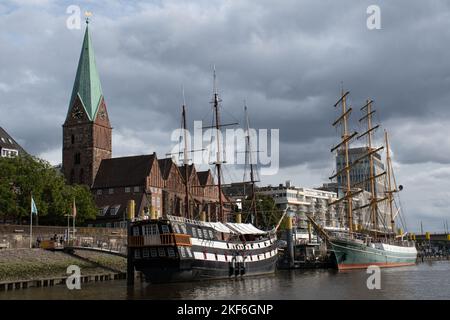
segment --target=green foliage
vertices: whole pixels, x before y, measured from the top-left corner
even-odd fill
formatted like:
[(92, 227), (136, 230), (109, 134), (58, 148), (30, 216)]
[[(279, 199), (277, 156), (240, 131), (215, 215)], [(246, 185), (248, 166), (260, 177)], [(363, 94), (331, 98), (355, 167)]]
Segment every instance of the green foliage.
[(21, 223), (25, 220), (28, 221), (30, 215), (31, 195), (32, 195), (38, 209), (38, 218), (40, 224), (56, 225), (65, 225), (66, 221), (64, 215), (72, 212), (73, 201), (75, 198), (77, 209), (77, 224), (82, 223), (87, 219), (94, 219), (96, 215), (96, 210), (92, 195), (87, 186), (82, 186), (78, 185), (72, 186), (67, 185), (63, 176), (46, 161), (28, 156), (11, 158), (0, 158), (0, 220), (12, 219), (17, 223)]
[[(258, 226), (267, 229), (276, 226), (283, 213), (277, 208), (274, 200), (272, 197), (264, 195), (256, 195), (256, 206)], [(243, 201), (243, 214), (244, 222), (251, 222), (251, 199), (247, 199)]]

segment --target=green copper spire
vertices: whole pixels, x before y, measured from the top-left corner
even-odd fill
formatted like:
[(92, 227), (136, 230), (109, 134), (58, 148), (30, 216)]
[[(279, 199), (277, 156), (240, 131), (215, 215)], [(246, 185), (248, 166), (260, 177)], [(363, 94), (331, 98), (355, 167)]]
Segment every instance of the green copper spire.
[(90, 120), (94, 121), (100, 102), (103, 95), (100, 81), (95, 61), (94, 52), (88, 29), (88, 25), (86, 25), (86, 29), (77, 71), (69, 106), (69, 112), (77, 95), (79, 96), (81, 101)]

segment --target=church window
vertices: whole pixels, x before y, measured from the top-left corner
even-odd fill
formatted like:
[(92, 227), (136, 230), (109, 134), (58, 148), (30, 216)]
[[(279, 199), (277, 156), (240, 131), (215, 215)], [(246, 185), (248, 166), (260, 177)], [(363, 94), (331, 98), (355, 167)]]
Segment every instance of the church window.
[(131, 189), (130, 187), (125, 187), (125, 193), (130, 193)]
[(74, 163), (76, 164), (80, 164), (81, 162), (81, 157), (80, 153), (76, 153), (74, 157)]
[(71, 143), (74, 144), (75, 142), (75, 136), (73, 135), (71, 135)]
[(73, 184), (74, 183), (75, 175), (74, 171), (72, 168), (70, 175), (70, 184)]

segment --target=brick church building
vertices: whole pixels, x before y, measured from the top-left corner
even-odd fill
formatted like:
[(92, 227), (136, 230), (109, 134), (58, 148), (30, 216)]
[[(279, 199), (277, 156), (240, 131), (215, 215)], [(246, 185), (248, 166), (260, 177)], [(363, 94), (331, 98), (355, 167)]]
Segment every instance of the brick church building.
[[(68, 183), (88, 185), (92, 191), (98, 211), (97, 219), (91, 225), (111, 227), (122, 227), (126, 216), (127, 204), (129, 200), (135, 200), (135, 209), (134, 216), (148, 216), (152, 209), (160, 216), (171, 214), (183, 216), (185, 196), (184, 179), (184, 167), (180, 167), (170, 158), (158, 159), (156, 154), (112, 158), (112, 130), (97, 68), (90, 34), (87, 24), (67, 115), (63, 127), (63, 155), (62, 171)], [(208, 219), (214, 219), (217, 214), (219, 201), (218, 190), (210, 170), (198, 172), (193, 164), (188, 167), (190, 210), (196, 218), (202, 210), (206, 212)]]

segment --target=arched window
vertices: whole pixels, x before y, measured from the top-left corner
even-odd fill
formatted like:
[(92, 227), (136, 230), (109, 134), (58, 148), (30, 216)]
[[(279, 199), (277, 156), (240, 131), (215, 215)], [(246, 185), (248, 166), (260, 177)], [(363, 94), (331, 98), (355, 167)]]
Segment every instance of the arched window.
[(71, 135), (71, 143), (74, 144), (75, 140), (75, 136), (73, 135)]

